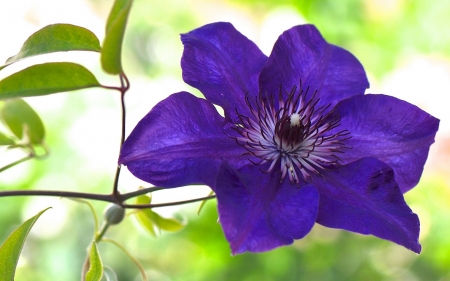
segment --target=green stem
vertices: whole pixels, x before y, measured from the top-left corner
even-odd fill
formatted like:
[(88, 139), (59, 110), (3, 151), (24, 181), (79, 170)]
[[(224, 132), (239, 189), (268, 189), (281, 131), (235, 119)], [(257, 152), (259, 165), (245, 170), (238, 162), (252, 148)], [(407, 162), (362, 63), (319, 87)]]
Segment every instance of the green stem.
[(137, 266), (139, 269), (141, 273), (142, 277), (143, 280), (146, 281), (148, 280), (144, 268), (139, 261), (128, 252), (125, 247), (124, 248), (121, 244), (114, 240), (112, 239), (104, 238), (100, 241), (105, 242), (111, 243), (113, 244), (123, 251)]
[[(87, 201), (82, 199), (74, 198), (67, 198), (76, 202), (82, 203), (87, 205), (90, 209), (94, 219), (94, 234), (95, 236), (98, 232), (99, 226), (99, 222), (97, 216), (97, 214), (93, 206)], [(94, 238), (95, 240), (95, 237)]]
[(31, 159), (36, 158), (34, 157), (36, 156), (31, 154), (23, 158), (9, 164), (1, 168), (0, 169), (0, 173), (10, 168), (15, 166), (16, 165)]
[(99, 233), (98, 232), (95, 238), (95, 242), (98, 243), (103, 237), (106, 233), (110, 226), (110, 224), (105, 222), (104, 222)]

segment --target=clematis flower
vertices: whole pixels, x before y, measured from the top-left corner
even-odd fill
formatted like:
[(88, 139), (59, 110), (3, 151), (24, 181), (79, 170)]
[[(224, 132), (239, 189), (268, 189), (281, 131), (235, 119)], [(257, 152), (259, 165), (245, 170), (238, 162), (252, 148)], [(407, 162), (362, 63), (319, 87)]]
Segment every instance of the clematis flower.
[[(206, 184), (214, 190), (217, 196), (220, 222), (233, 253), (266, 251), (304, 237), (316, 223), (326, 226), (375, 236), (395, 242), (417, 253), (422, 249), (418, 242), (419, 220), (404, 201), (403, 194), (418, 183), (431, 145), (438, 129), (439, 120), (415, 106), (396, 98), (380, 94), (363, 94), (369, 85), (364, 69), (358, 60), (349, 52), (326, 42), (314, 25), (296, 26), (284, 32), (277, 40), (269, 57), (265, 56), (254, 43), (241, 34), (230, 23), (213, 23), (199, 28), (181, 36), (184, 48), (181, 64), (184, 82), (200, 90), (206, 99), (198, 98), (187, 92), (175, 93), (155, 106), (138, 124), (124, 143), (119, 160), (137, 177), (152, 184), (169, 188), (192, 184)], [(215, 104), (224, 110), (224, 117), (218, 113)]]

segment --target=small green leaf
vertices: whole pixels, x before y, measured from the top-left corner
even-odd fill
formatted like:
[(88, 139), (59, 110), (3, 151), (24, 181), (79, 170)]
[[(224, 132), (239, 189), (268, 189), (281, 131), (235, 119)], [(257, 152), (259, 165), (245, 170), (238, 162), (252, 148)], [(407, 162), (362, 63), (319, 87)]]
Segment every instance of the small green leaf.
[[(155, 228), (164, 230), (174, 232), (181, 230), (184, 226), (184, 224), (177, 220), (172, 218), (164, 218), (162, 217), (151, 209), (144, 209), (135, 213), (136, 217), (138, 221), (152, 236), (156, 236)], [(151, 198), (147, 196), (143, 195), (137, 197), (137, 204), (150, 204)]]
[(136, 204), (140, 204), (142, 205), (147, 204), (151, 204), (152, 199), (151, 195), (149, 196), (145, 195), (141, 195), (141, 196), (136, 197)]
[(150, 211), (148, 215), (153, 217), (152, 218), (152, 219), (157, 226), (158, 227), (163, 230), (174, 232), (181, 230), (184, 226), (184, 224), (177, 220), (173, 218), (164, 218), (155, 212), (149, 209), (144, 211)]
[(105, 40), (104, 38), (101, 54), (101, 63), (103, 68), (107, 73), (114, 74), (119, 74), (123, 72), (121, 59), (122, 45), (126, 25), (129, 13), (131, 8), (132, 0), (116, 0), (109, 15), (106, 28)]
[(100, 84), (92, 73), (84, 67), (78, 64), (65, 62), (58, 63), (48, 63), (32, 66), (14, 74), (0, 81), (0, 100), (9, 98), (22, 97), (37, 96), (86, 88), (100, 86)]
[(97, 245), (94, 241), (91, 245), (90, 249), (89, 258), (89, 269), (86, 274), (86, 281), (100, 281), (103, 275), (103, 266), (98, 252)]
[[(139, 224), (151, 235), (155, 237), (157, 236), (155, 230), (155, 226), (153, 222), (145, 212), (147, 210), (140, 210), (135, 213), (135, 216)], [(151, 202), (151, 197), (144, 195), (136, 197), (136, 203), (139, 204), (150, 204)]]
[(4, 133), (0, 132), (0, 145), (13, 145), (15, 144), (14, 140), (13, 140), (6, 135)]
[(0, 248), (0, 280), (14, 280), (15, 271), (20, 254), (26, 239), (30, 230), (42, 213), (43, 213), (50, 208), (47, 208), (25, 222), (14, 231), (11, 234), (6, 240)]
[(15, 135), (20, 139), (22, 139), (25, 133), (28, 135), (29, 139), (32, 144), (38, 144), (42, 143), (45, 135), (45, 131), (44, 126), (39, 116), (24, 100), (18, 98), (16, 99), (11, 99), (4, 101), (4, 105), (0, 112), (1, 117), (5, 123)]
[(22, 59), (42, 54), (64, 51), (80, 50), (81, 51), (93, 51), (100, 52), (101, 48), (98, 38), (89, 30), (78, 26), (67, 24), (54, 24), (45, 27), (34, 33), (26, 40), (18, 54), (9, 58), (3, 66), (0, 66), (0, 70), (9, 65)]

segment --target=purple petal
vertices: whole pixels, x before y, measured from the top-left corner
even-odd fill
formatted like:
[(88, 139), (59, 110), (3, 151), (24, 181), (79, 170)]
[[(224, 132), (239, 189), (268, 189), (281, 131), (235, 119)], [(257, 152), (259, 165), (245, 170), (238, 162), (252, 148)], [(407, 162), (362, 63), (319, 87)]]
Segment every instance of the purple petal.
[(209, 185), (213, 184), (218, 167), (223, 158), (237, 166), (242, 162), (248, 165), (248, 161), (238, 156), (246, 151), (240, 146), (236, 144), (234, 139), (226, 136), (223, 129), (226, 124), (225, 119), (219, 115), (213, 105), (207, 101), (196, 97), (186, 92), (181, 92), (170, 96), (156, 105), (137, 125), (123, 145), (118, 164), (124, 164), (136, 177), (153, 184), (168, 187), (173, 187), (196, 183), (201, 183)]
[(367, 78), (363, 67), (359, 61), (349, 52), (339, 47), (327, 43), (314, 25), (300, 25), (292, 28), (284, 32), (277, 40), (266, 64), (260, 74), (259, 82), (261, 90), (270, 94), (278, 93), (281, 84), (285, 91), (290, 91), (294, 85), (298, 87), (301, 79), (303, 91), (309, 88), (307, 97), (311, 97), (315, 90), (320, 99), (317, 106), (328, 105), (334, 105), (341, 100), (354, 95), (362, 95), (369, 86)]
[(258, 76), (267, 58), (254, 43), (240, 33), (229, 23), (220, 22), (203, 26), (188, 33), (181, 35), (181, 39), (184, 46), (184, 50), (181, 62), (183, 74), (183, 78), (186, 83), (200, 90), (209, 101), (224, 108), (226, 118), (234, 123), (238, 122), (238, 118), (235, 111), (238, 109), (240, 113), (250, 117), (245, 101), (245, 94), (248, 93), (252, 96), (258, 95)]
[(320, 192), (319, 212), (317, 222), (327, 227), (338, 228), (360, 233), (373, 235), (399, 244), (417, 253), (421, 252), (421, 247), (418, 241), (420, 228), (418, 216), (412, 212), (405, 202), (402, 194), (394, 178), (394, 173), (388, 165), (374, 158), (364, 158), (333, 170), (323, 171), (323, 179), (316, 177), (314, 184)]
[(439, 120), (417, 107), (406, 102), (393, 97), (382, 95), (364, 95), (350, 98), (341, 102), (333, 109), (333, 113), (341, 117), (341, 125), (335, 130), (349, 130), (352, 137), (345, 144), (353, 148), (348, 150), (340, 157), (344, 164), (354, 161), (363, 157), (374, 157), (388, 164), (394, 171), (396, 180), (403, 192), (407, 191), (417, 184), (423, 171), (424, 164), (427, 158), (430, 146), (433, 142), (439, 125)]
[(267, 251), (280, 246), (291, 244), (293, 240), (304, 237), (312, 228), (316, 220), (319, 196), (317, 190), (311, 185), (300, 187), (285, 180), (281, 185), (279, 174), (263, 174), (255, 165), (248, 165), (237, 171), (231, 168), (228, 164), (224, 163), (219, 170), (214, 190), (217, 196), (220, 221), (226, 237), (230, 244), (233, 254), (238, 254), (246, 251), (255, 252)]

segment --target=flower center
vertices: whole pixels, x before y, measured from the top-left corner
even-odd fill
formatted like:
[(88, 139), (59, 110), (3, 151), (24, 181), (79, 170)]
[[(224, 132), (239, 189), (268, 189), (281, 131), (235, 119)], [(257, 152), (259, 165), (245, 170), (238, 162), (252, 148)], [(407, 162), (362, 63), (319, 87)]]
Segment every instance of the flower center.
[(285, 144), (285, 146), (293, 147), (297, 143), (303, 140), (304, 136), (304, 126), (301, 122), (300, 115), (297, 113), (293, 113), (292, 115), (284, 117), (276, 123), (275, 128), (275, 133), (280, 140), (281, 145)]
[(298, 92), (295, 86), (289, 93), (280, 90), (277, 101), (273, 96), (264, 97), (260, 94), (252, 105), (247, 95), (246, 100), (252, 116), (239, 115), (241, 122), (236, 128), (241, 137), (236, 137), (236, 142), (247, 150), (253, 156), (260, 159), (260, 161), (249, 160), (255, 164), (260, 165), (266, 163), (270, 163), (267, 173), (279, 167), (282, 174), (281, 180), (288, 176), (292, 183), (299, 183), (299, 174), (305, 181), (311, 181), (311, 173), (320, 174), (321, 170), (338, 164), (339, 159), (336, 155), (346, 149), (345, 140), (350, 139), (350, 133), (346, 130), (342, 130), (336, 133), (329, 132), (339, 126), (339, 119), (329, 117), (327, 110), (329, 106), (316, 106), (319, 100), (314, 92), (311, 98), (307, 99), (308, 89), (303, 90), (301, 84)]

